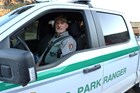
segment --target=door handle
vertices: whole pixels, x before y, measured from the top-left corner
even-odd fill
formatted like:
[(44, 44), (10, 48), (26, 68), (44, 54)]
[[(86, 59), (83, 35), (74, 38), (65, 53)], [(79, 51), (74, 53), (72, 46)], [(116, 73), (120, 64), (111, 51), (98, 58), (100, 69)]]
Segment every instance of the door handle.
[(100, 63), (99, 65), (95, 65), (94, 67), (84, 69), (83, 72), (85, 74), (86, 74), (99, 69), (101, 68), (101, 67)]
[(137, 53), (135, 52), (130, 54), (129, 53), (129, 57), (132, 57), (137, 55)]

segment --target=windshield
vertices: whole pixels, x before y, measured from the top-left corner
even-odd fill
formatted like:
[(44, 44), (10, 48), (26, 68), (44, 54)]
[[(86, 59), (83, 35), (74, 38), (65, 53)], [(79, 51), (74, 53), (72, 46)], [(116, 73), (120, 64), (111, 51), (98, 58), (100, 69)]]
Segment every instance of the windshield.
[(12, 19), (24, 12), (34, 6), (24, 6), (22, 7), (21, 7), (5, 15), (0, 18), (0, 27)]

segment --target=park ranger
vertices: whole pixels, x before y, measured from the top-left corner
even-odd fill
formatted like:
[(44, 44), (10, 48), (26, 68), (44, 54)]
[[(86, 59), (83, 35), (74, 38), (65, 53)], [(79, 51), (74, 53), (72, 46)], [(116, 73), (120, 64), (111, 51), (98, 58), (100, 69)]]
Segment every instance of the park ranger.
[(62, 15), (55, 18), (55, 24), (54, 22), (56, 34), (53, 36), (49, 43), (49, 45), (52, 45), (49, 51), (45, 56), (45, 63), (52, 63), (59, 59), (60, 58), (71, 52), (75, 51), (76, 49), (76, 42), (73, 38), (73, 37), (69, 35), (68, 31), (65, 30), (68, 28), (68, 22), (66, 17)]

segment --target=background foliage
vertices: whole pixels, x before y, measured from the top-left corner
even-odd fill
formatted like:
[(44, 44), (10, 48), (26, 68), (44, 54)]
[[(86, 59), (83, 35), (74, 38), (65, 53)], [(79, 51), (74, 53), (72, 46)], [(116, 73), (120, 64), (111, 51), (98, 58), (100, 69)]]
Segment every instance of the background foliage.
[(0, 16), (2, 16), (15, 9), (21, 6), (25, 6), (23, 5), (34, 3), (33, 0), (0, 0)]

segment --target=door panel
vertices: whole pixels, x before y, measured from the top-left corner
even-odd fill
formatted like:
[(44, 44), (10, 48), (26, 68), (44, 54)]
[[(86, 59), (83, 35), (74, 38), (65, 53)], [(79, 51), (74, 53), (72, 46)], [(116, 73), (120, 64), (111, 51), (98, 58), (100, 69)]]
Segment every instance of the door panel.
[[(10, 89), (7, 91), (5, 91), (2, 93), (6, 92), (13, 93), (17, 92), (26, 93), (34, 92), (39, 93), (44, 93), (44, 91), (50, 93), (58, 93), (56, 92), (65, 93), (87, 93), (85, 92), (92, 93), (101, 93), (102, 88), (102, 84), (103, 68), (103, 64), (102, 64), (99, 56), (102, 54), (100, 49), (96, 50), (95, 50), (84, 52), (80, 52), (72, 56), (64, 61), (63, 63), (58, 66), (54, 68), (45, 70), (38, 72), (37, 77), (38, 75), (38, 81), (29, 84), (25, 87), (18, 86), (20, 87), (18, 87), (13, 84), (9, 84), (9, 85), (5, 83), (3, 87), (8, 88)], [(89, 74), (82, 71), (86, 69), (88, 72), (87, 68), (88, 69), (90, 70)], [(13, 88), (11, 89), (9, 88), (13, 86)], [(87, 55), (89, 56), (84, 56)], [(68, 64), (70, 65), (65, 65)], [(93, 68), (95, 69), (90, 69)], [(96, 66), (98, 67), (95, 67)]]
[[(31, 91), (32, 90), (37, 91), (35, 92), (43, 93), (43, 92), (39, 90), (46, 89), (47, 89), (47, 92), (51, 93), (55, 93), (59, 91), (59, 92), (64, 93), (87, 93), (85, 92), (94, 93), (101, 93), (102, 85), (103, 66), (99, 61), (99, 58), (96, 58), (101, 54), (100, 50), (96, 50), (94, 51), (84, 52), (78, 53), (74, 55), (65, 61), (55, 69), (55, 68), (51, 70), (47, 71), (47, 70), (40, 73), (38, 73), (39, 78), (44, 77), (40, 75), (44, 73), (45, 76), (48, 77), (54, 74), (56, 74), (56, 76), (46, 79), (43, 84), (41, 82), (39, 86), (30, 90), (27, 90), (27, 92)], [(91, 71), (88, 73), (84, 73), (83, 70), (93, 68), (97, 64), (101, 66), (102, 67), (96, 67), (98, 68)], [(85, 55), (89, 55), (90, 56), (85, 56)], [(66, 65), (66, 64), (70, 64), (71, 65)], [(46, 76), (45, 74), (46, 72)]]
[[(105, 38), (98, 41), (103, 44), (101, 44), (104, 62), (104, 67), (103, 86), (103, 93), (121, 93), (125, 91), (125, 89), (127, 89), (131, 87), (134, 83), (136, 79), (136, 73), (138, 61), (138, 54), (137, 56), (138, 49), (137, 44), (133, 35), (133, 31), (130, 30), (132, 29), (128, 29), (128, 27), (122, 15), (119, 14), (102, 12), (98, 11), (97, 14), (97, 20), (100, 24), (100, 28), (97, 28), (100, 33), (97, 34), (99, 34), (99, 38), (101, 37)], [(105, 43), (102, 43), (103, 41)]]
[[(104, 63), (104, 74), (103, 89), (104, 93), (107, 93), (108, 91), (112, 91), (112, 88), (113, 89), (118, 85), (116, 90), (113, 90), (114, 91), (109, 93), (114, 93), (119, 91), (119, 93), (123, 91), (122, 90), (127, 88), (134, 84), (136, 77), (137, 64), (138, 60), (138, 55), (136, 55), (132, 57), (129, 56), (132, 52), (135, 47), (132, 47), (132, 48), (127, 45), (119, 45), (119, 46), (104, 48), (103, 50), (103, 54), (107, 56), (109, 60), (105, 62)], [(127, 49), (125, 48), (124, 49), (125, 50), (121, 50), (119, 49), (123, 49), (123, 48), (122, 47), (128, 47)], [(118, 51), (116, 50), (120, 50), (120, 51)], [(129, 79), (128, 80), (128, 81), (125, 80)], [(135, 52), (137, 51), (133, 51)], [(130, 80), (131, 79), (133, 80)]]

